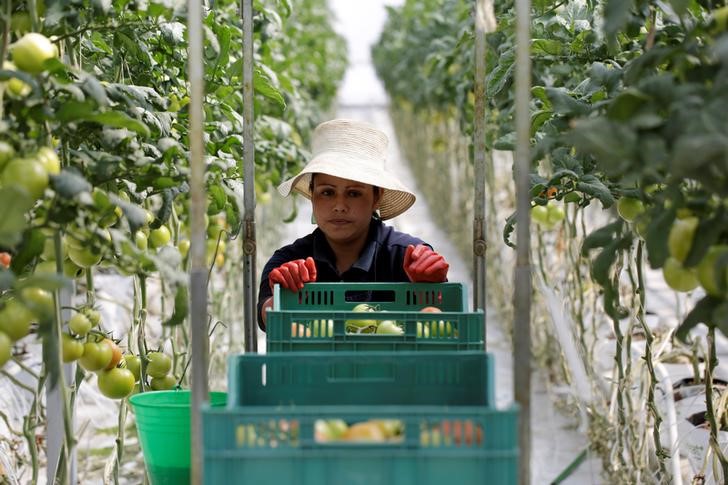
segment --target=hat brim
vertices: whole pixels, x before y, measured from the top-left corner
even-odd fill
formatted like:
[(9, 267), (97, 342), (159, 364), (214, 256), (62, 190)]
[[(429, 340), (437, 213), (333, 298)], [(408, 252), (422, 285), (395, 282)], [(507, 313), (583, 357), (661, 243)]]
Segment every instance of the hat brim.
[(310, 161), (299, 174), (285, 181), (278, 186), (279, 193), (285, 197), (295, 191), (310, 199), (311, 198), (310, 185), (311, 175), (315, 173), (321, 173), (383, 188), (379, 209), (381, 219), (386, 220), (393, 218), (403, 213), (413, 205), (416, 199), (415, 195), (392, 174), (384, 170), (378, 170), (354, 158), (350, 160), (342, 160), (341, 154), (331, 155), (321, 153)]

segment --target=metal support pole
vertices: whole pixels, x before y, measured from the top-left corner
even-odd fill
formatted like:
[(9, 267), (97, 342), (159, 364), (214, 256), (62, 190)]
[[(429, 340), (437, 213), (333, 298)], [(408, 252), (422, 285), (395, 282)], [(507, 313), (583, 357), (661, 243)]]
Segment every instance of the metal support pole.
[(255, 176), (254, 122), (253, 49), (252, 21), (253, 11), (252, 0), (242, 0), (243, 48), (243, 118), (244, 208), (243, 243), (244, 319), (245, 352), (257, 352), (256, 264), (255, 204), (256, 205), (254, 184)]
[(475, 25), (475, 65), (474, 96), (475, 100), (473, 140), (474, 148), (474, 211), (473, 234), (474, 272), (474, 309), (484, 311), (483, 323), (486, 331), (487, 327), (485, 314), (486, 300), (486, 252), (487, 248), (485, 226), (485, 175), (486, 153), (485, 86), (485, 56), (486, 52), (485, 25), (479, 18), (480, 1), (476, 0), (474, 9)]
[(207, 329), (207, 278), (205, 228), (206, 198), (204, 177), (205, 173), (204, 120), (204, 75), (202, 22), (203, 14), (202, 0), (188, 0), (188, 49), (190, 89), (189, 127), (191, 176), (190, 183), (191, 244), (190, 250), (191, 264), (190, 287), (191, 357), (192, 404), (191, 409), (191, 485), (201, 485), (204, 480), (204, 463), (203, 432), (201, 408), (209, 399), (207, 374), (209, 345)]
[[(64, 395), (60, 386), (68, 383), (75, 386), (75, 379), (76, 363), (69, 363), (62, 366), (63, 380), (53, 388), (46, 386), (47, 415), (46, 445), (47, 453), (47, 483), (54, 483), (62, 451), (65, 444), (64, 407)], [(67, 321), (71, 315), (71, 300), (74, 289), (64, 287), (59, 291), (62, 320)], [(77, 484), (77, 467), (76, 452), (75, 447), (68, 458), (67, 466), (69, 483)], [(70, 415), (72, 420), (71, 427), (75, 429), (75, 408), (71, 408)]]
[(515, 113), (516, 131), (515, 176), (517, 207), (517, 249), (515, 275), (514, 308), (514, 396), (520, 407), (519, 434), (520, 462), (519, 467), (519, 482), (523, 485), (530, 485), (530, 465), (531, 449), (530, 426), (531, 372), (531, 346), (530, 323), (531, 289), (530, 246), (530, 197), (529, 176), (531, 164), (529, 102), (530, 104), (530, 0), (516, 0), (516, 58), (515, 81)]

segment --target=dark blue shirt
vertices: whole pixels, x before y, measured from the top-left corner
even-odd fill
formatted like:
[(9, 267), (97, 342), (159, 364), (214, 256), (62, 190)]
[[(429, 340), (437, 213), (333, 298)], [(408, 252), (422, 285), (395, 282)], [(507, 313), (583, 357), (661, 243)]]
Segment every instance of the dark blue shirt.
[(423, 241), (408, 234), (397, 231), (376, 219), (372, 219), (366, 243), (357, 261), (347, 270), (340, 275), (336, 267), (336, 258), (322, 231), (318, 228), (308, 235), (295, 241), (291, 244), (276, 250), (265, 266), (262, 272), (258, 300), (258, 324), (263, 329), (261, 311), (263, 304), (272, 294), (268, 280), (269, 273), (282, 264), (297, 259), (305, 259), (310, 256), (314, 259), (317, 270), (317, 282), (410, 282), (403, 268), (404, 257), (407, 246), (423, 244)]

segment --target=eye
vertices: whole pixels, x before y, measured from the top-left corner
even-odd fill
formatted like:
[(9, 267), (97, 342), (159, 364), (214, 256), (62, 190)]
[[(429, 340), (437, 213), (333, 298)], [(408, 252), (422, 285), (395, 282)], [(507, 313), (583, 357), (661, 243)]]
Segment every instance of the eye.
[(348, 192), (348, 196), (354, 198), (360, 197), (362, 196), (362, 192), (358, 190), (351, 190)]
[(334, 191), (330, 188), (321, 188), (316, 191), (316, 192), (319, 196), (328, 197), (332, 196)]

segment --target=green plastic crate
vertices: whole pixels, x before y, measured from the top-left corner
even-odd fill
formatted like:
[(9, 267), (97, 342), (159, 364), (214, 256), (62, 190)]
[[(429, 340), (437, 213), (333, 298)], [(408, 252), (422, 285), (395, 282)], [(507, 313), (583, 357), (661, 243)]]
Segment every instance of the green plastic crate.
[[(485, 340), (483, 311), (466, 312), (467, 296), (463, 283), (422, 284), (398, 283), (311, 283), (296, 293), (274, 288), (274, 307), (267, 314), (266, 352), (320, 351), (396, 351), (483, 350)], [(346, 332), (346, 320), (362, 319), (379, 321), (392, 320), (404, 328), (403, 335), (385, 335), (369, 333), (352, 334)], [(377, 305), (382, 311), (362, 314), (351, 311), (354, 306), (363, 302)], [(427, 314), (419, 311), (426, 306), (437, 306), (443, 313)], [(301, 331), (294, 323), (300, 324), (309, 330)]]
[[(399, 352), (395, 354), (376, 352), (338, 352), (333, 354), (309, 353), (234, 356), (229, 361), (229, 396), (227, 409), (204, 409), (205, 484), (230, 483), (325, 485), (329, 484), (406, 485), (431, 485), (444, 483), (509, 485), (517, 483), (517, 408), (498, 410), (493, 407), (493, 369), (491, 356), (482, 352)], [(316, 439), (316, 420), (341, 419), (349, 423), (375, 419), (397, 419), (405, 428), (399, 441), (379, 443), (321, 442)]]

